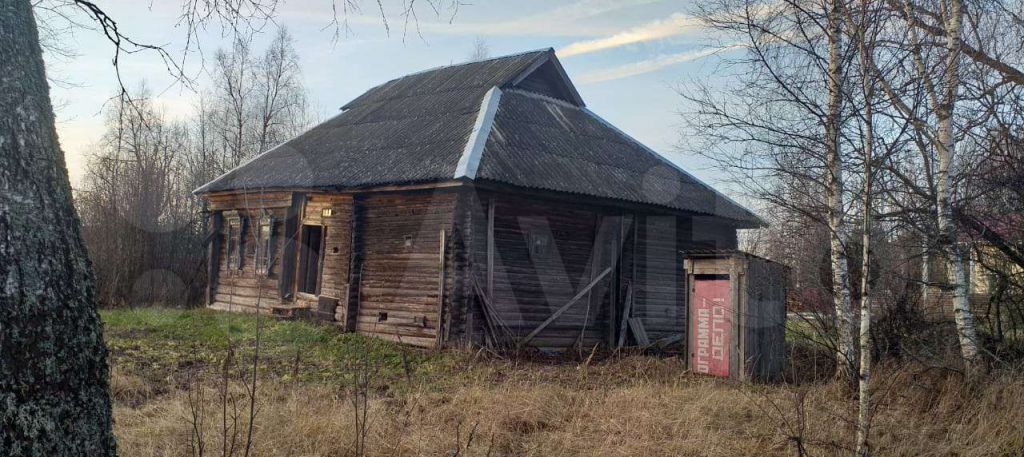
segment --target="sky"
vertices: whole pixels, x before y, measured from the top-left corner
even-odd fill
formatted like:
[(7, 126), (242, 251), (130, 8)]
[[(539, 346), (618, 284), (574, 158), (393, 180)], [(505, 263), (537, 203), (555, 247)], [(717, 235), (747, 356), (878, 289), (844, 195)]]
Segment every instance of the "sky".
[[(363, 0), (364, 11), (347, 12), (348, 29), (335, 39), (335, 29), (331, 25), (331, 0), (281, 0), (273, 26), (288, 27), (301, 61), (304, 83), (322, 119), (369, 88), (406, 74), (465, 61), (472, 53), (475, 40), (484, 40), (492, 57), (552, 46), (588, 107), (635, 138), (674, 161), (699, 178), (738, 198), (710, 165), (686, 150), (687, 140), (679, 134), (683, 120), (679, 113), (689, 109), (677, 91), (698, 80), (728, 85), (728, 76), (715, 73), (722, 54), (714, 54), (714, 42), (690, 15), (690, 2), (677, 0), (475, 0), (438, 15), (422, 0), (418, 1), (418, 33), (413, 24), (404, 33), (399, 0), (383, 0), (389, 25), (386, 30), (375, 2)], [(80, 185), (88, 157), (103, 132), (103, 109), (119, 86), (112, 64), (113, 47), (100, 32), (80, 27), (62, 38), (76, 55), (70, 58), (47, 55), (50, 78), (62, 82), (53, 86), (51, 94), (57, 109), (58, 130), (73, 186)], [(164, 46), (172, 55), (181, 56), (185, 33), (178, 25), (181, 0), (98, 0), (98, 4), (117, 21), (123, 33), (137, 41)], [(140, 53), (121, 57), (121, 76), (130, 88), (144, 81), (157, 95), (158, 103), (169, 118), (188, 118), (199, 96), (192, 90), (174, 82), (155, 53)], [(212, 25), (198, 37), (204, 52), (186, 59), (186, 71), (202, 80), (204, 59), (231, 42), (218, 25)], [(256, 39), (255, 49), (273, 33)]]

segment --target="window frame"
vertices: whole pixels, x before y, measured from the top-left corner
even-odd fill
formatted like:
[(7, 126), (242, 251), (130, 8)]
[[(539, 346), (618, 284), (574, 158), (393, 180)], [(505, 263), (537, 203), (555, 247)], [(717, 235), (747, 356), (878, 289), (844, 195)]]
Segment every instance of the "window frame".
[(256, 240), (254, 251), (255, 266), (257, 274), (269, 276), (271, 274), (273, 265), (276, 259), (276, 218), (269, 215), (264, 215), (260, 219), (257, 225), (255, 234)]
[(243, 244), (242, 218), (237, 211), (229, 211), (225, 213), (225, 227), (226, 249), (227, 253), (226, 264), (228, 271), (233, 271), (242, 270), (244, 263), (243, 259), (244, 253), (242, 248)]

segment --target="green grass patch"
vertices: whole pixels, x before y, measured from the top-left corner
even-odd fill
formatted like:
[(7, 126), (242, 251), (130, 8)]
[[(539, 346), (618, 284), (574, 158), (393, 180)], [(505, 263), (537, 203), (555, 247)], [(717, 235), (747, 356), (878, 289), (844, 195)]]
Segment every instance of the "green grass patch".
[(196, 369), (205, 370), (222, 367), (228, 357), (241, 367), (251, 363), (259, 333), (260, 373), (286, 380), (311, 381), (345, 381), (357, 367), (371, 366), (376, 379), (382, 383), (415, 375), (420, 376), (447, 370), (451, 356), (440, 352), (420, 350), (361, 335), (341, 333), (336, 327), (300, 321), (282, 321), (272, 317), (220, 312), (204, 309), (187, 310), (160, 308), (104, 310), (100, 313), (105, 325), (105, 335), (112, 365), (131, 374), (142, 375), (152, 382), (179, 382), (183, 372)]

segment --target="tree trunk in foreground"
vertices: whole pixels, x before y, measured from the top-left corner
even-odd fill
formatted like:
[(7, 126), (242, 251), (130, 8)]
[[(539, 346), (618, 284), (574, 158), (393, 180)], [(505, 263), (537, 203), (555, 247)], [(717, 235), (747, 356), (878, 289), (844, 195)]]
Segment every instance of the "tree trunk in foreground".
[(0, 456), (115, 456), (105, 347), (96, 307), (93, 276), (80, 233), (63, 156), (58, 144), (42, 55), (30, 0), (5, 0), (0, 3), (0, 225)]
[(826, 119), (825, 134), (827, 162), (826, 167), (827, 180), (828, 220), (831, 250), (832, 290), (835, 312), (837, 335), (836, 378), (847, 382), (852, 386), (855, 381), (855, 364), (852, 309), (849, 286), (848, 260), (842, 242), (841, 236), (843, 213), (843, 187), (842, 164), (839, 141), (841, 93), (840, 73), (841, 5), (838, 0), (833, 0), (828, 13), (828, 43), (829, 47), (828, 84), (828, 111)]

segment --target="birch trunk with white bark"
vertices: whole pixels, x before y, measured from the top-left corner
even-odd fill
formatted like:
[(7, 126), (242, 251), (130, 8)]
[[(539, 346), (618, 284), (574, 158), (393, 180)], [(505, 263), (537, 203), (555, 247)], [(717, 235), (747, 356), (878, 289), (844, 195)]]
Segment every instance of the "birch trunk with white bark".
[(114, 456), (115, 450), (108, 383), (107, 355), (96, 305), (94, 280), (81, 235), (63, 155), (59, 149), (40, 44), (30, 0), (5, 0), (0, 3), (0, 165), (0, 456)]
[(966, 288), (966, 273), (958, 244), (955, 224), (952, 218), (951, 205), (950, 170), (956, 147), (953, 120), (959, 82), (960, 39), (962, 24), (963, 12), (961, 0), (949, 0), (949, 13), (945, 22), (946, 38), (946, 65), (942, 88), (942, 101), (935, 112), (938, 122), (938, 136), (937, 155), (939, 161), (936, 184), (937, 223), (941, 244), (951, 264), (951, 286), (953, 290), (953, 311), (963, 359), (968, 366), (973, 366), (978, 354), (977, 336)]
[[(874, 85), (873, 73), (865, 70), (862, 75), (862, 92), (864, 96), (863, 159), (863, 216), (860, 321), (859, 343), (860, 349), (858, 387), (858, 414), (856, 444), (856, 454), (860, 457), (868, 457), (871, 453), (869, 440), (871, 417), (871, 396), (870, 383), (872, 364), (871, 339), (872, 300), (871, 267), (872, 252), (871, 247), (872, 219), (873, 215), (874, 129), (873, 117)], [(869, 44), (865, 29), (868, 25), (868, 0), (861, 0), (862, 19), (859, 25), (857, 35), (860, 60), (861, 69), (873, 68), (873, 41)]]
[(853, 336), (853, 323), (849, 284), (848, 260), (841, 237), (844, 217), (842, 160), (839, 142), (840, 114), (842, 93), (840, 69), (841, 12), (841, 0), (833, 0), (828, 15), (828, 46), (829, 50), (828, 79), (828, 110), (825, 124), (828, 221), (830, 236), (830, 255), (832, 274), (832, 285), (837, 331), (836, 378), (844, 380), (853, 385), (855, 369), (855, 352)]

